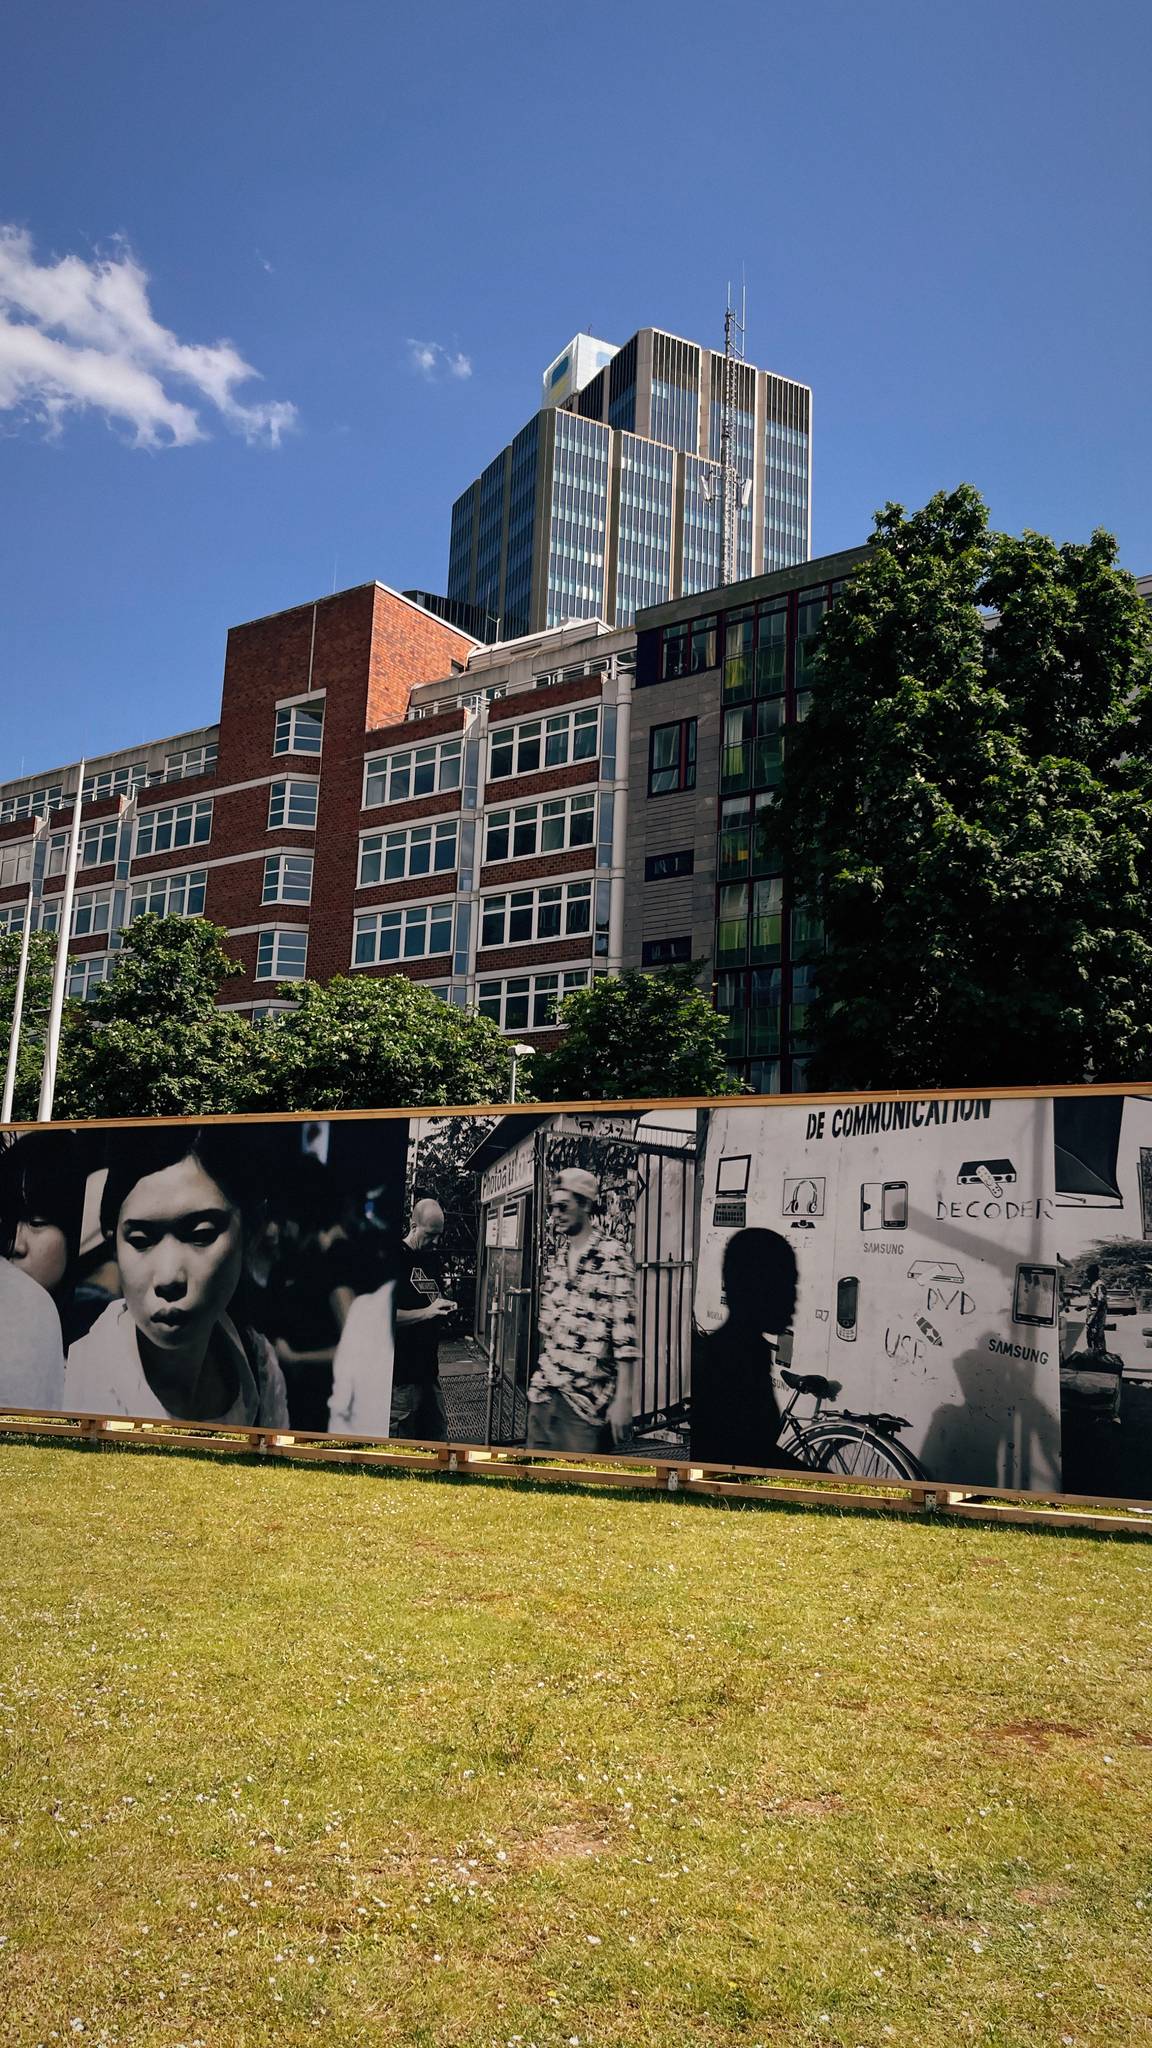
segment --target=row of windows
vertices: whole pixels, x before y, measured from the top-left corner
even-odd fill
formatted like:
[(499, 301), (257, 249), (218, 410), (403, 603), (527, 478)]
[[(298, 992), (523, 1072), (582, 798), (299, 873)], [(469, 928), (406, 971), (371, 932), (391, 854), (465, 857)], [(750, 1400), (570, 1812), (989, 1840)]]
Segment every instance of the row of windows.
[(777, 966), (754, 967), (746, 971), (728, 969), (717, 974), (716, 1008), (725, 1020), (727, 1057), (734, 1060), (747, 1057), (780, 1055), (785, 1023), (791, 1052), (808, 1051), (811, 1037), (811, 1013), (816, 993), (816, 967), (807, 964), (794, 966), (789, 972), (790, 996), (785, 1015), (783, 970)]
[(485, 821), (485, 862), (492, 863), (565, 850), (594, 843), (596, 793), (588, 792), (525, 804), (506, 810), (489, 812)]
[[(218, 756), (217, 741), (208, 741), (196, 747), (169, 752), (163, 770), (148, 770), (145, 763), (135, 763), (111, 769), (95, 771), (85, 777), (82, 786), (82, 800), (86, 802), (128, 793), (140, 787), (197, 776), (214, 771)], [(0, 824), (41, 816), (72, 802), (71, 792), (66, 798), (62, 784), (53, 784), (0, 799)]]
[(482, 901), (480, 945), (484, 948), (590, 934), (592, 921), (592, 881), (584, 880), (485, 897)]
[(460, 786), (463, 749), (463, 739), (455, 738), (372, 757), (365, 765), (363, 806), (368, 807), (403, 801), (420, 796), (457, 790)]
[(546, 1028), (555, 1023), (558, 1003), (566, 996), (589, 985), (590, 969), (582, 968), (567, 971), (516, 976), (479, 983), (477, 1007), (480, 1014), (489, 1018), (505, 1032), (514, 1032)]
[(598, 709), (594, 706), (517, 723), (495, 730), (490, 741), (489, 776), (492, 780), (566, 766), (573, 761), (592, 760), (598, 753)]

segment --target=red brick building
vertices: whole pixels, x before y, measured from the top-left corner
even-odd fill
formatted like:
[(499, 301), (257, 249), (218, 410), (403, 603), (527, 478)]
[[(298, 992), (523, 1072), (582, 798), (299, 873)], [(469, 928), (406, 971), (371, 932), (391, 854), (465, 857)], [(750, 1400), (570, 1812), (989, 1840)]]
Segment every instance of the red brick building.
[[(230, 1006), (261, 1014), (280, 1003), (284, 980), (399, 971), (517, 1031), (546, 1032), (559, 996), (587, 981), (594, 965), (620, 965), (625, 762), (634, 634), (582, 624), (491, 649), (380, 584), (370, 584), (231, 629), (228, 638), (219, 723), (85, 764), (80, 861), (72, 919), (70, 993), (81, 996), (109, 971), (122, 928), (141, 910), (204, 916), (227, 928), (248, 980), (223, 991)], [(56, 929), (79, 765), (0, 786), (0, 930)]]

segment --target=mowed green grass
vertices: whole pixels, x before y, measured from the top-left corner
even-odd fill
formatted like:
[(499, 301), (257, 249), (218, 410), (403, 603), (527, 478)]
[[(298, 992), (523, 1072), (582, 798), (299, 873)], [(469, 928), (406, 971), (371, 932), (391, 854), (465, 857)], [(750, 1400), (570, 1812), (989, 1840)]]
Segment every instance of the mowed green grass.
[(222, 2048), (395, 2042), (589, 2048), (778, 2043), (880, 2048), (883, 2043), (1147, 2044), (1152, 2007), (1152, 1544), (1061, 1534), (298, 1467), (7, 1443), (0, 1448), (0, 2038), (6, 2048), (56, 2041)]

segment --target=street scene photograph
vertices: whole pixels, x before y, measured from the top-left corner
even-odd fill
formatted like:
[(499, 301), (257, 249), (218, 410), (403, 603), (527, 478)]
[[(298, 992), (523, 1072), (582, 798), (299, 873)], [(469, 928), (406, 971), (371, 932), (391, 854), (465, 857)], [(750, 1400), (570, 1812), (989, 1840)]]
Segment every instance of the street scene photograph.
[(204, 5), (46, 0), (11, 19), (0, 85), (0, 2030), (3, 2048), (910, 2048), (1143, 2048), (1152, 2030), (1152, 1641), (1152, 417), (1148, 403), (1151, 16), (1128, 0), (980, 0), (960, 19), (900, 4), (736, 0), (715, 22), (675, 0), (551, 15), (524, 6)]

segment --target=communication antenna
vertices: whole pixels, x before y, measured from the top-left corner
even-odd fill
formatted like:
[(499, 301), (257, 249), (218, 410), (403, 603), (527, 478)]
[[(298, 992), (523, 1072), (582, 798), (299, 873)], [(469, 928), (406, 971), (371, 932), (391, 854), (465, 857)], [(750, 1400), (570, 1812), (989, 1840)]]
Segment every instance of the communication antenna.
[(745, 361), (746, 288), (742, 282), (739, 310), (734, 305), (732, 283), (728, 283), (724, 324), (724, 352), (721, 379), (721, 410), (718, 461), (711, 462), (701, 471), (701, 492), (707, 504), (718, 494), (720, 509), (720, 580), (724, 585), (735, 581), (739, 512), (750, 503), (751, 479), (741, 479), (737, 460), (736, 427), (741, 370)]

